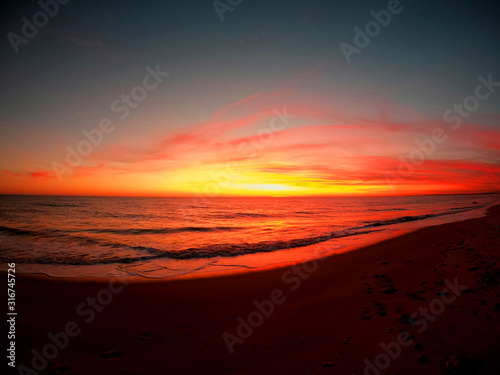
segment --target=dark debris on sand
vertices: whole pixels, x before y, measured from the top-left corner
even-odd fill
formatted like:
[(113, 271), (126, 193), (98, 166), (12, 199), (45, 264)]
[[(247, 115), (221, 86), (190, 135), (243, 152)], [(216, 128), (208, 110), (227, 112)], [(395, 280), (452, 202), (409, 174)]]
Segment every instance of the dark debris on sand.
[(488, 267), (484, 272), (479, 275), (480, 282), (484, 287), (489, 288), (494, 287), (500, 285), (500, 268), (496, 267)]
[(382, 293), (387, 294), (393, 294), (399, 291), (397, 290), (399, 289), (393, 288), (389, 288), (384, 290), (383, 289)]
[(477, 359), (467, 356), (463, 354), (454, 354), (447, 357), (443, 363), (442, 368), (443, 373), (451, 375), (475, 375), (481, 366), (481, 361)]
[(329, 362), (324, 362), (323, 364), (323, 368), (331, 368), (335, 366), (333, 363)]

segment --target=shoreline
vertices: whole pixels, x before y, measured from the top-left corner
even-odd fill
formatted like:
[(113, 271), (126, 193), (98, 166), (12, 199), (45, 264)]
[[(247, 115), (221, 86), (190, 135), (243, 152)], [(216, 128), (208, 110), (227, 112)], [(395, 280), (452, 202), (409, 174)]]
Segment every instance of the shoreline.
[[(500, 262), (500, 206), (492, 206), (485, 217), (427, 227), (356, 250), (314, 261), (268, 270), (216, 277), (151, 280), (129, 283), (119, 293), (113, 293), (109, 304), (96, 305), (92, 321), (85, 323), (90, 314), (86, 298), (95, 298), (110, 286), (107, 280), (96, 281), (23, 276), (17, 279), (16, 290), (19, 315), (19, 334), (17, 344), (18, 363), (30, 364), (32, 348), (40, 350), (49, 342), (47, 333), (63, 331), (65, 322), (75, 321), (82, 332), (45, 368), (56, 373), (68, 365), (70, 374), (132, 374), (165, 371), (186, 374), (213, 374), (332, 373), (359, 374), (382, 353), (381, 344), (395, 343), (401, 330), (411, 333), (413, 342), (392, 359), (384, 374), (440, 374), (445, 362), (456, 355), (475, 368), (468, 373), (493, 374), (500, 369), (500, 360), (496, 354), (500, 343), (500, 320), (498, 266)], [(469, 289), (447, 305), (423, 333), (418, 331), (419, 326), (408, 324), (407, 316), (440, 300), (442, 289), (455, 280)], [(255, 326), (249, 326), (250, 335), (243, 338), (241, 324), (256, 318), (265, 300), (273, 303), (273, 311)], [(115, 282), (114, 290), (121, 289)]]
[[(487, 216), (488, 212), (495, 204), (491, 206), (482, 208), (475, 212), (473, 212), (474, 216), (466, 218), (458, 218), (453, 221), (446, 221), (443, 223), (435, 222), (436, 218), (426, 219), (424, 221), (429, 221), (427, 225), (415, 228), (401, 227), (409, 223), (400, 223), (385, 229), (386, 232), (376, 233), (379, 231), (375, 229), (371, 235), (370, 240), (360, 243), (351, 243), (343, 247), (338, 251), (323, 252), (317, 249), (331, 245), (328, 241), (322, 243), (281, 250), (243, 255), (241, 257), (248, 259), (253, 257), (257, 259), (265, 259), (266, 256), (290, 255), (296, 252), (304, 252), (310, 249), (313, 256), (309, 255), (305, 258), (290, 260), (283, 262), (270, 263), (264, 266), (258, 266), (254, 268), (247, 268), (243, 265), (236, 265), (226, 270), (212, 270), (211, 267), (221, 267), (217, 264), (206, 269), (196, 270), (176, 276), (148, 277), (141, 275), (132, 276), (128, 275), (102, 276), (63, 276), (51, 275), (45, 272), (31, 272), (21, 273), (22, 277), (61, 280), (61, 281), (82, 282), (86, 281), (93, 282), (105, 282), (110, 279), (115, 278), (125, 279), (128, 282), (146, 282), (169, 281), (231, 276), (250, 273), (271, 271), (277, 269), (281, 269), (289, 267), (309, 261), (313, 259), (323, 259), (361, 250), (379, 243), (406, 235), (407, 234), (431, 227), (470, 220)], [(349, 236), (340, 239), (340, 241), (349, 241), (353, 238)], [(231, 258), (222, 257), (223, 261)], [(317, 256), (322, 252), (325, 256)], [(355, 236), (354, 238), (361, 239), (361, 237)], [(6, 272), (0, 269), (0, 273)], [(82, 266), (85, 267), (96, 267), (94, 266)], [(461, 215), (461, 212), (454, 215)], [(410, 222), (411, 225), (416, 222)]]

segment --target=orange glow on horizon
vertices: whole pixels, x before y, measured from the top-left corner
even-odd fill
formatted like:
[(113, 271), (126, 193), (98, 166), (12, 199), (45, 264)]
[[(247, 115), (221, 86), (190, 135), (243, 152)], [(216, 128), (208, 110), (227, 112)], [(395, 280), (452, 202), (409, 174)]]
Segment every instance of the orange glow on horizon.
[[(219, 110), (207, 121), (158, 138), (151, 136), (136, 140), (131, 136), (123, 140), (97, 147), (76, 166), (68, 168), (64, 163), (66, 155), (58, 150), (37, 159), (14, 149), (8, 150), (6, 161), (10, 168), (1, 170), (0, 194), (137, 196), (196, 196), (217, 197), (248, 196), (370, 196), (481, 193), (498, 191), (500, 185), (499, 132), (492, 126), (470, 124), (456, 133), (448, 130), (449, 141), (434, 145), (435, 150), (426, 156), (416, 142), (427, 139), (434, 129), (443, 125), (441, 120), (419, 120), (414, 111), (388, 103), (383, 104), (385, 111), (391, 111), (393, 118), (408, 118), (412, 120), (377, 120), (380, 100), (365, 100), (363, 111), (373, 110), (372, 120), (345, 107), (345, 98), (339, 97), (338, 108), (317, 107), (318, 98), (305, 100), (299, 104), (289, 104), (284, 100), (271, 106), (257, 94)], [(65, 166), (62, 174), (53, 168), (54, 161)], [(413, 163), (408, 162), (420, 153), (424, 159)]]

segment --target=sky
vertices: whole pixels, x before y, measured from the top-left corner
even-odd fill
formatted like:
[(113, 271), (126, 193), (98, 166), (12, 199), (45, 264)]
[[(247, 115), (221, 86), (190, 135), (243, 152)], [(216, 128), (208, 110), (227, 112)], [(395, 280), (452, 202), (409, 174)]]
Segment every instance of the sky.
[(500, 2), (494, 1), (443, 0), (339, 1), (314, 0), (304, 1), (223, 0), (219, 1), (132, 1), (82, 0), (9, 1), (0, 4), (3, 39), (0, 48), (1, 113), (0, 118), (0, 194), (24, 194), (151, 196), (277, 196), (398, 195), (490, 192), (500, 189)]

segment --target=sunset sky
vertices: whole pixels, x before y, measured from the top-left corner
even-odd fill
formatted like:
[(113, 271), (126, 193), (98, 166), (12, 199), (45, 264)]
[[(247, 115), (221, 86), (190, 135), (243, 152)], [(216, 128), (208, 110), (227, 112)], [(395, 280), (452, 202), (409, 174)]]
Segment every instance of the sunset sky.
[(119, 195), (170, 196), (297, 195), (372, 195), (487, 192), (500, 190), (500, 7), (496, 1), (402, 1), (387, 26), (347, 62), (340, 46), (341, 42), (354, 46), (355, 27), (362, 29), (375, 17), (369, 12), (388, 9), (388, 1), (281, 1), (245, 0), (220, 17), (211, 1), (69, 1), (35, 35), (13, 49), (8, 33), (22, 34), (23, 16), (30, 20), (41, 8), (36, 1), (7, 1), (2, 5), (1, 26), (4, 37), (1, 47), (0, 194)]

